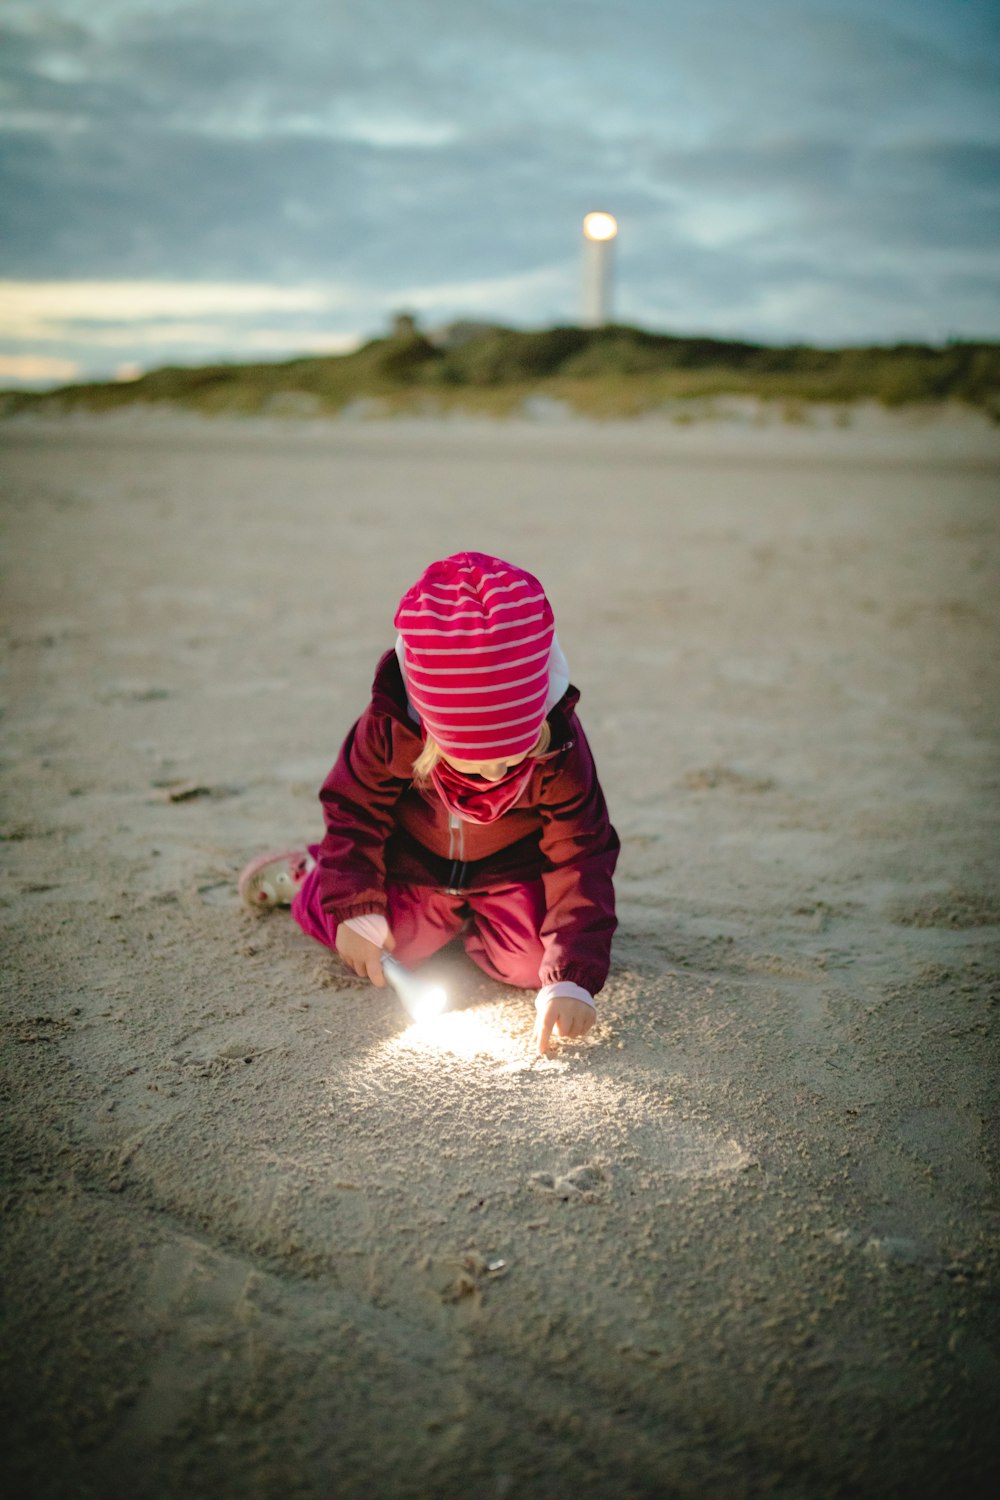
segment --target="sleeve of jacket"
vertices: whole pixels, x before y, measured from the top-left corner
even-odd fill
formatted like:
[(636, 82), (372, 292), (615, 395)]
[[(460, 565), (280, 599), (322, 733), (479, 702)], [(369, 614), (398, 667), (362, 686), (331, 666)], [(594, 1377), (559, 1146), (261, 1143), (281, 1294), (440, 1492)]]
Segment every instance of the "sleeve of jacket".
[(541, 847), (546, 909), (540, 932), (544, 953), (540, 974), (542, 986), (564, 980), (578, 984), (594, 995), (604, 986), (610, 964), (611, 941), (616, 925), (613, 875), (621, 843), (611, 823), (591, 752), (578, 721), (573, 722), (574, 743), (564, 754), (544, 788), (539, 810), (542, 818)]
[(319, 795), (327, 828), (318, 855), (321, 907), (339, 923), (355, 915), (386, 912), (385, 873), (385, 845), (394, 827), (394, 806), (410, 782), (403, 756), (394, 747), (393, 720), (370, 709), (353, 726)]

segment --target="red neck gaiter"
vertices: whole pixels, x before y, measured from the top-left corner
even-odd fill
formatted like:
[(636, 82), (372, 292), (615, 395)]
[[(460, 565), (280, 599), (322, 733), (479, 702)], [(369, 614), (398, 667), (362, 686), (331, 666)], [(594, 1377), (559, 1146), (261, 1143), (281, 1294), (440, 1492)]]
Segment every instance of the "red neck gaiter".
[(513, 807), (529, 783), (537, 762), (531, 757), (509, 769), (499, 781), (491, 782), (463, 775), (442, 759), (436, 762), (431, 772), (431, 780), (448, 810), (465, 821), (480, 824), (491, 823)]

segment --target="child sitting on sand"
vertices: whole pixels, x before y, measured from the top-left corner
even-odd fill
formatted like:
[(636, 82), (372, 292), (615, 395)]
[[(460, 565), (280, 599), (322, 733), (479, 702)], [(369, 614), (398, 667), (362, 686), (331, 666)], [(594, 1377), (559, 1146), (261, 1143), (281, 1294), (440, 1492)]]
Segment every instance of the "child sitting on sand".
[(615, 920), (612, 878), (619, 848), (590, 751), (575, 712), (579, 692), (571, 686), (545, 591), (532, 575), (495, 557), (467, 551), (433, 563), (403, 597), (395, 616), (397, 643), (377, 664), (371, 703), (350, 731), (320, 794), (327, 830), (321, 845), (257, 858), (239, 876), (242, 899), (257, 908), (288, 904), (301, 929), (335, 951), (355, 973), (383, 986), (380, 952), (391, 951), (406, 965), (417, 965), (459, 934), (468, 956), (493, 979), (537, 991), (534, 1042), (543, 1053), (553, 1031), (563, 1038), (582, 1037), (596, 1020), (594, 999), (607, 977)]

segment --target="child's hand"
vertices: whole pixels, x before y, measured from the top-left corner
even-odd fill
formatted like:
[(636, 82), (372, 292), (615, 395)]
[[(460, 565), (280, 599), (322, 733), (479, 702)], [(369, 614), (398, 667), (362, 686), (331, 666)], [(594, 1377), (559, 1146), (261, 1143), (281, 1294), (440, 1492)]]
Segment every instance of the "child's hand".
[(362, 936), (342, 921), (337, 927), (336, 940), (336, 950), (347, 966), (360, 977), (368, 977), (376, 987), (385, 987), (386, 983), (381, 966), (381, 954), (382, 950), (391, 951), (396, 946), (392, 934), (388, 933), (381, 947)]
[(583, 1001), (567, 997), (554, 997), (538, 1012), (532, 1039), (539, 1054), (545, 1054), (553, 1029), (564, 1039), (582, 1037), (590, 1030), (596, 1019), (595, 1008)]

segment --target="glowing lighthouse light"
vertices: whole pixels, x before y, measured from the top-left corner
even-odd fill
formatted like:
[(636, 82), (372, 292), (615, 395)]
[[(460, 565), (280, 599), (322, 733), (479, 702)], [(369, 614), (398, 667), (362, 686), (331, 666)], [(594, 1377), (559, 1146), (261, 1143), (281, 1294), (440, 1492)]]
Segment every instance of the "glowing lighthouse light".
[(618, 229), (617, 221), (612, 214), (596, 211), (588, 213), (584, 218), (583, 227), (585, 236), (590, 240), (601, 242), (611, 240), (617, 235)]
[(447, 994), (441, 986), (430, 984), (417, 978), (402, 963), (383, 951), (380, 956), (383, 974), (397, 995), (406, 1011), (415, 1023), (426, 1022), (441, 1014), (447, 1006)]

